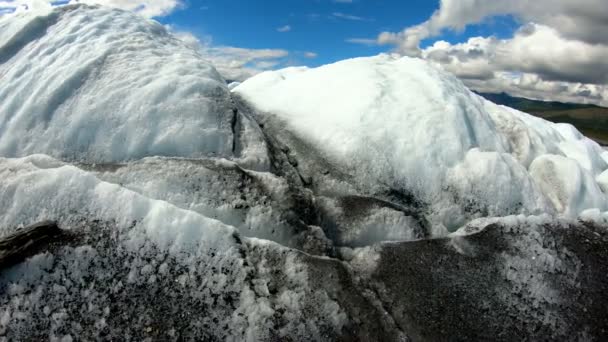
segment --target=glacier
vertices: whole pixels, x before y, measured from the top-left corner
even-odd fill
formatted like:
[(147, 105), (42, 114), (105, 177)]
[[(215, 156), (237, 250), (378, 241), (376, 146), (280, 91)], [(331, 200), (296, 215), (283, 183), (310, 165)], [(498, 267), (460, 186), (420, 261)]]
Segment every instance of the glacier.
[[(546, 213), (562, 214), (575, 219), (584, 210), (592, 208), (607, 209), (606, 195), (600, 190), (601, 183), (595, 179), (608, 168), (606, 155), (601, 147), (566, 124), (553, 124), (512, 109), (496, 105), (471, 92), (455, 77), (436, 69), (422, 60), (381, 55), (376, 57), (352, 59), (314, 69), (296, 68), (266, 72), (247, 80), (233, 90), (260, 110), (274, 114), (294, 134), (311, 143), (346, 170), (371, 192), (376, 191), (373, 187), (387, 186), (394, 189), (404, 189), (431, 205), (435, 223), (451, 231), (458, 228), (480, 212), (485, 216), (503, 216), (516, 214), (535, 215)], [(542, 174), (541, 168), (550, 168), (551, 172), (565, 175), (551, 180), (551, 186), (544, 187), (549, 178)], [(548, 166), (546, 156), (556, 156)]]
[(233, 116), (229, 103), (230, 94), (222, 78), (212, 66), (178, 40), (167, 33), (164, 27), (154, 22), (140, 20), (130, 13), (109, 9), (66, 8), (55, 9), (46, 15), (24, 13), (15, 18), (2, 19), (0, 26), (0, 77), (4, 80), (0, 94), (0, 111), (4, 114), (0, 120), (0, 153), (4, 156), (19, 157), (37, 153), (43, 153), (64, 159), (106, 162), (136, 159), (152, 155), (164, 155), (190, 157), (211, 155), (228, 157), (231, 153), (232, 141), (231, 121)]
[[(19, 12), (0, 19), (0, 340), (201, 340), (216, 341), (303, 340), (417, 341), (438, 340), (603, 340), (607, 335), (608, 247), (608, 152), (567, 124), (554, 124), (485, 100), (468, 90), (457, 78), (418, 59), (388, 55), (351, 59), (316, 68), (295, 67), (262, 73), (239, 84), (228, 84), (204, 56), (173, 36), (161, 24), (128, 12), (96, 6), (67, 5), (40, 12)], [(64, 232), (41, 245), (12, 246), (2, 243), (47, 220), (55, 223)], [(1, 257), (15, 248), (26, 252), (7, 265)]]

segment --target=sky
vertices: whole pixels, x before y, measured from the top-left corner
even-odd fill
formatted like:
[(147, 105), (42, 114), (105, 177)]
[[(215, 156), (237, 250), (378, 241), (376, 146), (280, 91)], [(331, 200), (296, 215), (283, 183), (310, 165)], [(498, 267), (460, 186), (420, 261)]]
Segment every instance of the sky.
[[(214, 44), (256, 49), (280, 49), (289, 51), (293, 61), (313, 66), (329, 63), (348, 58), (376, 54), (388, 51), (387, 47), (366, 43), (354, 43), (358, 40), (373, 39), (383, 31), (398, 31), (404, 27), (418, 24), (426, 19), (439, 5), (439, 1), (425, 0), (404, 1), (400, 0), (351, 1), (313, 0), (281, 0), (251, 1), (225, 0), (195, 1), (189, 0), (184, 10), (178, 10), (165, 17), (157, 18), (161, 22), (192, 33), (203, 38), (207, 37), (212, 38)], [(511, 35), (516, 27), (511, 20), (500, 20), (481, 27), (472, 27), (461, 33), (445, 35), (444, 39), (454, 42), (472, 35), (481, 30), (502, 36)], [(306, 52), (312, 52), (317, 57), (307, 60), (302, 58)]]
[[(349, 58), (387, 53), (423, 58), (461, 78), (466, 85), (476, 90), (490, 92), (506, 92), (512, 95), (537, 99), (600, 104), (608, 107), (608, 5), (605, 0), (267, 0), (263, 1), (245, 0), (63, 0), (59, 3), (75, 2), (103, 4), (137, 12), (160, 22), (176, 35), (211, 60), (227, 79), (241, 81), (261, 71), (297, 65), (317, 66)], [(16, 8), (48, 6), (49, 0), (0, 0), (0, 13), (8, 13)]]
[[(372, 38), (383, 30), (397, 30), (406, 25), (418, 24), (438, 4), (427, 0), (416, 0), (411, 2), (411, 9), (403, 4), (403, 0), (362, 1), (349, 3), (326, 0), (268, 0), (264, 1), (212, 0), (202, 2), (188, 1), (187, 10), (179, 10), (166, 17), (158, 18), (161, 22), (172, 25), (179, 29), (191, 32), (200, 37), (212, 37), (214, 44), (258, 49), (267, 48), (288, 50), (294, 63), (303, 63), (314, 66), (363, 55), (373, 55), (388, 50), (384, 47), (349, 43), (347, 39), (360, 38)], [(317, 58), (303, 59), (305, 52), (313, 52)]]

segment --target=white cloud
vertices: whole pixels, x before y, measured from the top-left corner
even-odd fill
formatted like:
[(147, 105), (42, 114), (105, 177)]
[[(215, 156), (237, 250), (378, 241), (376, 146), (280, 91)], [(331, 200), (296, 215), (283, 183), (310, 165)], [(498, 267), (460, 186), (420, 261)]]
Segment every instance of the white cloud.
[(579, 83), (575, 83), (543, 80), (536, 75), (528, 73), (520, 74), (515, 74), (503, 72), (499, 72), (491, 80), (478, 80), (472, 79), (464, 80), (465, 84), (473, 89), (484, 92), (489, 92), (493, 93), (506, 92), (514, 96), (540, 100), (596, 104), (608, 107), (608, 87), (604, 85), (594, 85)]
[(356, 44), (367, 45), (369, 46), (376, 45), (378, 44), (376, 39), (360, 38), (349, 38), (345, 40), (347, 42)]
[(407, 28), (400, 32), (383, 32), (378, 38), (378, 43), (397, 44), (404, 53), (415, 54), (413, 47), (417, 47), (421, 40), (439, 35), (444, 29), (463, 30), (467, 25), (479, 23), (490, 17), (501, 15), (512, 15), (524, 22), (532, 22), (552, 27), (559, 31), (565, 37), (584, 41), (590, 43), (608, 43), (608, 36), (604, 33), (608, 31), (608, 6), (605, 0), (508, 0), (441, 0), (439, 9), (426, 21), (422, 24)]
[(286, 25), (278, 28), (277, 29), (278, 32), (282, 32), (282, 33), (291, 31), (291, 29), (292, 29), (290, 25)]
[(543, 25), (531, 24), (523, 27), (510, 39), (503, 39), (475, 37), (464, 43), (456, 44), (440, 41), (421, 51), (421, 56), (442, 68), (453, 73), (463, 79), (469, 86), (480, 90), (505, 91), (522, 96), (544, 99), (557, 99), (580, 102), (589, 102), (608, 105), (608, 94), (605, 86), (608, 82), (608, 46), (604, 45), (586, 43), (581, 41), (564, 38), (554, 29)]
[(423, 57), (443, 65), (443, 66), (459, 76), (461, 71), (476, 70), (479, 75), (486, 75), (490, 70), (535, 73), (545, 80), (603, 84), (608, 83), (608, 45), (591, 44), (580, 41), (563, 38), (555, 29), (541, 25), (531, 24), (522, 28), (510, 39), (503, 39), (476, 37), (470, 39), (464, 43), (454, 45), (440, 41), (420, 52)]
[(344, 13), (340, 12), (334, 12), (333, 14), (332, 12), (332, 17), (340, 19), (356, 21), (371, 21), (371, 19), (366, 18), (354, 15)]
[(314, 52), (305, 52), (304, 55), (304, 57), (311, 59), (315, 59), (314, 58), (318, 57), (318, 54)]
[(200, 52), (203, 57), (211, 62), (226, 80), (242, 81), (262, 71), (275, 68), (281, 63), (283, 59), (289, 56), (289, 52), (281, 49), (252, 49), (224, 46), (213, 46), (210, 37), (202, 41), (192, 34), (188, 32), (173, 32), (173, 34), (192, 48)]
[[(376, 45), (394, 45), (396, 52), (405, 55), (423, 57), (464, 79), (467, 84), (476, 89), (493, 89), (534, 98), (553, 99), (566, 99), (579, 102), (591, 102), (608, 105), (608, 95), (605, 85), (608, 81), (608, 5), (605, 0), (441, 0), (439, 9), (426, 21), (419, 25), (408, 27), (399, 32), (383, 32), (374, 39)], [(460, 44), (451, 44), (440, 41), (425, 49), (420, 49), (420, 41), (441, 35), (446, 30), (460, 31), (469, 25), (483, 22), (489, 18), (503, 15), (513, 15), (522, 25), (512, 38), (503, 40), (492, 37), (476, 37)], [(370, 39), (350, 39), (352, 43), (371, 44)]]

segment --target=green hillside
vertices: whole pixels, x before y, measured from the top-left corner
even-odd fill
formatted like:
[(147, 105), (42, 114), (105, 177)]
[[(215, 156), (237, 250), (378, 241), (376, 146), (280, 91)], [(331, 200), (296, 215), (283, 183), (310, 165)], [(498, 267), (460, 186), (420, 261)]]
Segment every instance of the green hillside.
[(585, 135), (603, 145), (608, 145), (608, 108), (601, 107), (594, 105), (553, 102), (540, 101), (523, 98), (513, 97), (504, 93), (497, 94), (485, 93), (477, 93), (495, 103), (511, 107), (543, 118), (550, 121), (558, 123), (568, 123), (573, 125)]

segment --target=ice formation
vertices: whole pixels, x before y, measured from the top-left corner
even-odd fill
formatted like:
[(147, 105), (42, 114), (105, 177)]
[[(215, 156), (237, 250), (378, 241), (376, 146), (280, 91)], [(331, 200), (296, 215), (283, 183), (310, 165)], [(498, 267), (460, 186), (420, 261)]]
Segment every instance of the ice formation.
[[(167, 33), (160, 24), (120, 10), (83, 6), (65, 6), (43, 13), (18, 13), (0, 18), (0, 274), (0, 340), (222, 340), (233, 341), (292, 340), (330, 341), (337, 340), (601, 340), (607, 330), (608, 247), (608, 153), (568, 125), (556, 125), (484, 100), (470, 92), (457, 79), (417, 59), (380, 56), (349, 60), (315, 69), (293, 68), (261, 74), (243, 83), (228, 85), (204, 57)], [(24, 231), (23, 227), (45, 220), (55, 221), (65, 234), (40, 247), (22, 246), (29, 253), (13, 264), (2, 266), (3, 240)]]
[[(488, 216), (502, 216), (512, 214), (560, 213), (573, 218), (588, 208), (608, 209), (605, 194), (599, 190), (595, 178), (608, 168), (605, 152), (599, 145), (583, 136), (570, 125), (556, 125), (509, 108), (498, 106), (472, 93), (455, 77), (436, 69), (422, 60), (381, 55), (375, 57), (351, 59), (313, 69), (295, 68), (265, 72), (246, 81), (233, 90), (260, 110), (272, 113), (285, 122), (286, 127), (336, 161), (368, 187), (378, 184), (386, 184), (397, 189), (406, 189), (432, 206), (438, 223), (452, 229), (459, 227), (471, 218), (470, 209)], [(547, 187), (547, 175), (540, 175), (538, 168), (546, 158), (552, 158), (555, 169), (565, 168), (563, 175), (573, 172), (578, 176), (553, 177)], [(558, 201), (553, 192), (556, 188), (560, 192)]]
[(42, 153), (66, 159), (105, 162), (137, 159), (152, 155), (165, 155), (190, 157), (212, 155), (231, 156), (232, 143), (230, 94), (222, 78), (213, 67), (195, 52), (167, 33), (164, 27), (156, 22), (143, 20), (128, 12), (103, 8), (64, 7), (43, 15), (28, 12), (0, 20), (0, 77), (3, 83), (0, 92), (0, 155), (18, 157), (36, 153)]

